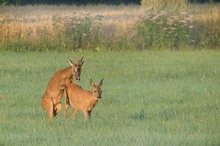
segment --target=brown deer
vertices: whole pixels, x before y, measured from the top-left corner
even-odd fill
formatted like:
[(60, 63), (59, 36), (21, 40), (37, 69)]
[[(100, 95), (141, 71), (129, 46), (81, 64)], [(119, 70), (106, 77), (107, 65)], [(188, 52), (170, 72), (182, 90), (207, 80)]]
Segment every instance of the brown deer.
[(83, 111), (85, 120), (86, 119), (91, 118), (91, 113), (98, 100), (101, 99), (101, 94), (102, 92), (101, 87), (103, 83), (103, 79), (102, 79), (97, 87), (91, 79), (90, 81), (90, 85), (93, 89), (93, 91), (88, 90), (84, 90), (81, 86), (73, 84), (69, 82), (66, 82), (65, 84), (67, 95), (68, 101), (66, 101), (64, 112), (64, 117), (66, 117), (66, 114), (70, 104), (73, 106), (72, 114), (72, 118), (74, 118), (78, 110), (79, 110)]
[(69, 60), (70, 67), (62, 69), (56, 72), (54, 76), (50, 79), (46, 88), (46, 90), (42, 98), (42, 108), (46, 110), (48, 113), (49, 118), (50, 120), (60, 112), (62, 106), (61, 105), (61, 99), (63, 95), (64, 91), (65, 88), (62, 85), (63, 83), (68, 82), (72, 82), (73, 75), (77, 81), (81, 81), (80, 80), (81, 69), (84, 62), (82, 57), (79, 61), (78, 59), (78, 64), (76, 64), (71, 60)]

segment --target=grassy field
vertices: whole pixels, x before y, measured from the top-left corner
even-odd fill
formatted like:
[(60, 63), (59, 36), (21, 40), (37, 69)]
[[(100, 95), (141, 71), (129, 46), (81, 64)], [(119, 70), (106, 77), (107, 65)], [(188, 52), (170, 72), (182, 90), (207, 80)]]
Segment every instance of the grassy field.
[[(180, 52), (170, 51), (112, 52), (77, 52), (61, 53), (53, 52), (49, 53), (31, 52), (26, 53), (4, 52), (0, 52), (0, 140), (0, 145), (54, 145), (92, 145), (97, 146), (110, 145), (122, 146), (135, 145), (171, 145), (216, 146), (220, 145), (220, 89), (220, 51), (189, 51)], [(71, 120), (71, 110), (68, 111), (67, 119), (63, 119), (63, 111), (51, 122), (48, 121), (46, 112), (41, 109), (41, 98), (45, 90), (47, 83), (55, 71), (68, 66), (68, 61), (67, 57), (71, 58), (75, 61), (82, 56), (86, 57), (80, 83), (85, 89), (89, 89), (89, 79), (92, 78), (97, 84), (103, 76), (104, 77), (102, 102), (99, 102), (92, 113), (92, 121), (85, 122), (81, 112), (77, 113), (75, 121)]]

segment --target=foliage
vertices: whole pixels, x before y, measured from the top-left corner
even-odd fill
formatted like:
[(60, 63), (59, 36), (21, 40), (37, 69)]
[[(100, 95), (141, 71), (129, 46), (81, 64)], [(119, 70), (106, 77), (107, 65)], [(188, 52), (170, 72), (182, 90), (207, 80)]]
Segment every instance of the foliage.
[[(163, 49), (200, 48), (219, 49), (220, 40), (219, 39), (220, 34), (219, 30), (220, 24), (220, 10), (218, 5), (191, 5), (181, 9), (160, 9), (148, 7), (126, 6), (84, 6), (80, 7), (74, 6), (49, 6), (35, 6), (15, 7), (11, 6), (3, 7), (0, 14), (0, 28), (1, 32), (0, 39), (0, 50), (28, 51), (44, 51), (55, 50), (59, 51), (80, 50), (82, 49), (98, 51), (105, 50), (152, 49)], [(126, 11), (129, 7), (130, 11)]]
[(152, 11), (147, 15), (145, 16), (141, 22), (137, 24), (137, 32), (135, 36), (134, 35), (135, 40), (137, 43), (137, 48), (143, 49), (146, 48), (158, 47), (161, 48), (165, 47), (176, 48), (189, 44), (190, 38), (189, 40), (189, 35), (192, 27), (193, 27), (191, 24), (192, 20), (188, 14), (187, 12), (183, 12), (172, 14), (173, 12), (163, 10), (163, 11), (156, 12), (158, 11)]
[[(0, 0), (0, 5), (30, 5), (49, 4), (55, 5), (60, 4), (76, 4), (80, 5), (93, 4), (109, 4), (113, 5), (128, 4), (140, 4), (145, 5), (152, 4), (156, 2), (159, 3), (157, 2), (163, 3), (163, 4), (168, 2), (168, 1), (164, 0), (155, 0), (155, 2), (152, 1), (154, 0), (61, 0), (63, 1), (57, 0)], [(169, 0), (169, 2), (169, 3), (171, 2), (180, 3), (178, 2), (188, 1), (193, 3), (197, 3), (216, 2), (220, 2), (220, 0)]]
[(54, 16), (53, 19), (53, 27), (57, 36), (55, 40), (53, 41), (58, 42), (56, 45), (65, 50), (70, 50), (73, 48), (77, 50), (82, 48), (87, 49), (96, 48), (98, 43), (99, 44), (100, 44), (100, 40), (103, 38), (103, 34), (100, 28), (101, 26), (101, 24), (93, 22), (95, 21), (88, 17), (72, 17), (66, 18), (64, 23), (61, 23), (62, 20), (63, 19), (58, 16)]
[(28, 5), (33, 4), (31, 5), (42, 4), (54, 4), (52, 5), (57, 4), (77, 4), (81, 5), (90, 4), (111, 4), (115, 5), (116, 3), (116, 5), (123, 4), (140, 4), (140, 0), (61, 0), (63, 1), (57, 0), (0, 0), (0, 5)]

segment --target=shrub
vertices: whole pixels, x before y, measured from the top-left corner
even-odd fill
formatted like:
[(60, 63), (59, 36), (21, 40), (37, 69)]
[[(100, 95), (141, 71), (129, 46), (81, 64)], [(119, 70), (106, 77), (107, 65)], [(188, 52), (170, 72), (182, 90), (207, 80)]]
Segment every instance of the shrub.
[(173, 16), (173, 12), (167, 11), (161, 10), (163, 11), (158, 11), (152, 10), (149, 14), (144, 17), (143, 17), (141, 22), (137, 24), (135, 36), (133, 36), (134, 40), (138, 46), (136, 47), (140, 49), (155, 47), (160, 48), (165, 47), (178, 48), (181, 46), (188, 45), (189, 43), (189, 38), (190, 30), (193, 26), (191, 24), (191, 19), (187, 12), (179, 12), (176, 16), (176, 12)]

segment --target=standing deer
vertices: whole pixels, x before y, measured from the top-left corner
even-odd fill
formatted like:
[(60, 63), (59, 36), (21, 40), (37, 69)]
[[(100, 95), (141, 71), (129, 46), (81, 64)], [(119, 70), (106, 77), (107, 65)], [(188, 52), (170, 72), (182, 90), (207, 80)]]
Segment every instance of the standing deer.
[(101, 94), (102, 92), (101, 87), (103, 83), (103, 79), (102, 79), (97, 87), (91, 79), (90, 81), (90, 85), (93, 89), (93, 91), (88, 90), (84, 90), (81, 86), (73, 84), (69, 82), (66, 82), (65, 85), (68, 99), (68, 102), (66, 102), (64, 112), (64, 117), (66, 117), (66, 114), (70, 104), (73, 106), (72, 114), (72, 118), (74, 118), (78, 110), (79, 110), (83, 111), (85, 120), (86, 119), (91, 118), (91, 113), (98, 100), (101, 99)]
[(50, 79), (46, 88), (46, 90), (42, 98), (42, 108), (46, 110), (48, 113), (49, 118), (50, 120), (60, 112), (62, 106), (60, 101), (63, 95), (65, 89), (62, 85), (63, 83), (68, 82), (72, 82), (73, 75), (77, 81), (81, 81), (80, 80), (81, 69), (84, 62), (82, 57), (79, 61), (78, 59), (78, 64), (73, 64), (75, 63), (71, 60), (69, 60), (70, 67), (62, 69), (56, 72), (54, 76)]

